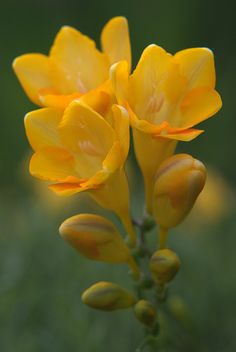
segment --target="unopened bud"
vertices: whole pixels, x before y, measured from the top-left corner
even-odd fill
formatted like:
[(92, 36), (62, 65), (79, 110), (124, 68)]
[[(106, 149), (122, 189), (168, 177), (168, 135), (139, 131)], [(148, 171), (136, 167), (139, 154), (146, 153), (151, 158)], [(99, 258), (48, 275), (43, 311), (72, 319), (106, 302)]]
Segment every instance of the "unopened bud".
[(202, 162), (187, 154), (177, 154), (165, 160), (161, 165), (156, 175), (156, 179), (154, 189), (154, 194), (153, 213), (156, 220), (160, 227), (167, 229), (174, 227), (183, 221), (192, 208), (198, 196), (204, 187), (206, 178), (206, 169)]
[(80, 214), (67, 219), (62, 224), (59, 229), (61, 236), (83, 255), (90, 259), (114, 263), (127, 262), (130, 260), (131, 254), (129, 249), (113, 224), (108, 220), (100, 216), (92, 214)]
[(159, 284), (164, 284), (170, 282), (175, 276), (179, 270), (180, 266), (180, 260), (176, 253), (169, 249), (162, 249), (157, 251), (152, 255), (152, 256), (150, 260), (150, 269), (154, 281)]
[(137, 300), (133, 294), (114, 283), (108, 282), (98, 282), (86, 290), (82, 295), (82, 301), (87, 305), (93, 308), (106, 311), (113, 311), (113, 310), (129, 308), (135, 304)]
[(135, 305), (134, 307), (134, 311), (137, 318), (140, 322), (147, 326), (153, 326), (154, 322), (155, 324), (156, 316), (156, 311), (153, 305), (149, 301), (145, 300), (139, 300)]

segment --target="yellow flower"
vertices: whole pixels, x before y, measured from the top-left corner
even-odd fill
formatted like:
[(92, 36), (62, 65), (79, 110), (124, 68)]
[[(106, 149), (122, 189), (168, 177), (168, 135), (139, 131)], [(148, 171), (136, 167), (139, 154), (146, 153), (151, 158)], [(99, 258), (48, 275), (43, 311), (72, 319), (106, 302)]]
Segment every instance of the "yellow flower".
[(206, 48), (196, 48), (184, 50), (172, 55), (157, 45), (150, 45), (144, 51), (136, 68), (130, 77), (127, 64), (124, 60), (112, 66), (111, 71), (111, 77), (116, 94), (119, 103), (127, 107), (129, 111), (131, 124), (133, 128), (134, 142), (136, 155), (144, 177), (146, 196), (147, 210), (152, 213), (153, 180), (158, 167), (162, 161), (173, 154), (177, 141), (190, 141), (204, 131), (192, 128), (197, 124), (213, 115), (220, 109), (222, 104), (221, 99), (215, 89), (215, 73), (213, 52)]
[(83, 255), (89, 259), (111, 263), (127, 263), (130, 267), (133, 273), (134, 278), (139, 278), (139, 269), (131, 254), (130, 250), (115, 227), (112, 222), (100, 216), (92, 214), (80, 214), (67, 219), (62, 224), (59, 229), (61, 236)]
[(97, 282), (85, 291), (82, 296), (82, 301), (87, 305), (93, 308), (106, 311), (113, 311), (113, 310), (129, 308), (135, 304), (137, 300), (134, 295), (125, 289), (114, 283), (110, 282)]
[(61, 109), (49, 108), (40, 109), (26, 114), (25, 121), (26, 133), (30, 143), (35, 152), (31, 159), (30, 166), (30, 173), (35, 177), (53, 182), (49, 187), (59, 195), (71, 195), (83, 191), (89, 191), (91, 196), (102, 206), (114, 211), (121, 219), (131, 239), (131, 244), (135, 244), (135, 236), (129, 213), (129, 192), (127, 180), (123, 167), (129, 150), (129, 121), (127, 112), (124, 108), (113, 104), (112, 113), (112, 126), (107, 122), (101, 115), (79, 101), (75, 100), (69, 104), (63, 113)]
[(14, 60), (13, 67), (15, 72), (23, 88), (30, 99), (36, 104), (40, 106), (56, 107), (65, 108), (69, 102), (82, 96), (87, 100), (94, 100), (91, 96), (90, 92), (96, 90), (100, 93), (98, 99), (102, 100), (102, 96), (106, 101), (109, 97), (109, 84), (106, 82), (108, 78), (110, 66), (116, 62), (122, 60), (127, 60), (129, 68), (131, 64), (131, 55), (128, 25), (127, 20), (123, 17), (115, 17), (106, 24), (101, 35), (102, 53), (96, 47), (94, 41), (72, 27), (66, 26), (62, 27), (56, 37), (52, 47), (48, 56), (36, 53), (22, 55)]
[(206, 168), (200, 161), (187, 154), (176, 154), (163, 162), (157, 172), (154, 189), (153, 206), (153, 214), (160, 228), (166, 230), (176, 226), (184, 220), (192, 208), (197, 198), (205, 185), (206, 175)]

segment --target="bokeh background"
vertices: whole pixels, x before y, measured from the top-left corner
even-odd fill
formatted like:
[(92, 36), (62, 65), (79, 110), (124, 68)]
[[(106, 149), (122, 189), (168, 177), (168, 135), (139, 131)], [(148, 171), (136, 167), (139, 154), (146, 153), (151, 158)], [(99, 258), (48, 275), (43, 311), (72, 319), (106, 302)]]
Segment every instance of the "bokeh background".
[[(142, 336), (142, 330), (129, 310), (110, 314), (93, 311), (81, 304), (80, 297), (82, 291), (97, 280), (111, 280), (130, 287), (126, 268), (122, 266), (113, 266), (88, 262), (63, 242), (56, 231), (61, 222), (68, 217), (83, 211), (102, 212), (85, 195), (63, 200), (49, 193), (45, 185), (29, 176), (27, 163), (31, 152), (24, 133), (23, 118), (26, 112), (35, 109), (23, 92), (10, 66), (15, 56), (30, 52), (47, 53), (55, 35), (61, 26), (66, 24), (76, 27), (99, 42), (99, 34), (106, 21), (115, 15), (125, 15), (129, 20), (134, 66), (146, 44), (157, 43), (172, 53), (185, 48), (199, 46), (206, 46), (214, 50), (217, 70), (217, 87), (223, 98), (223, 108), (216, 116), (201, 124), (207, 132), (193, 142), (179, 144), (179, 150), (190, 153), (204, 161), (209, 167), (208, 183), (205, 191), (188, 220), (171, 234), (170, 243), (182, 259), (182, 270), (171, 287), (171, 292), (175, 295), (169, 306), (176, 318), (173, 322), (163, 321), (166, 332), (163, 337), (165, 347), (161, 351), (232, 352), (236, 350), (236, 274), (236, 235), (235, 185), (236, 174), (235, 151), (236, 137), (235, 82), (236, 78), (235, 13), (235, 0), (218, 1), (204, 0), (147, 0), (138, 2), (134, 0), (106, 1), (55, 0), (27, 1), (9, 0), (0, 4), (0, 103), (1, 123), (0, 154), (0, 351), (5, 352), (67, 352), (134, 351)], [(142, 193), (142, 180), (137, 171), (135, 161), (131, 158), (128, 169), (132, 185), (132, 202), (137, 205), (137, 195)], [(134, 207), (133, 212), (139, 215), (140, 209)]]

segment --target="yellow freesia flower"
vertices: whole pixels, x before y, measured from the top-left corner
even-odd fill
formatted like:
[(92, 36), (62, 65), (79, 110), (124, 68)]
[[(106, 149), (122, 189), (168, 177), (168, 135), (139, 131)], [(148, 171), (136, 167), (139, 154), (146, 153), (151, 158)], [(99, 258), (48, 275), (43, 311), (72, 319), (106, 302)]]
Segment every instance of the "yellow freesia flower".
[(127, 263), (131, 268), (134, 278), (139, 278), (139, 268), (134, 260), (128, 247), (112, 222), (104, 218), (104, 217), (92, 214), (78, 214), (67, 219), (61, 224), (59, 231), (62, 237), (84, 256), (90, 259), (98, 261), (102, 261), (110, 263)]
[(127, 180), (123, 167), (129, 150), (129, 121), (127, 112), (122, 106), (114, 105), (112, 109), (113, 118), (111, 126), (99, 113), (77, 100), (69, 104), (63, 113), (61, 109), (49, 108), (40, 109), (26, 114), (25, 121), (26, 133), (30, 143), (35, 152), (31, 159), (30, 166), (30, 173), (37, 178), (54, 182), (48, 187), (60, 195), (70, 195), (87, 190), (94, 199), (104, 207), (114, 211), (121, 219), (131, 239), (131, 244), (135, 244), (135, 236), (129, 213), (129, 192)]
[[(92, 102), (96, 99), (100, 105), (102, 99), (108, 100), (110, 90), (107, 81), (109, 74), (109, 69), (112, 64), (121, 60), (127, 60), (128, 66), (131, 67), (131, 54), (128, 25), (127, 20), (123, 17), (115, 17), (106, 24), (101, 35), (102, 52), (97, 49), (94, 41), (77, 30), (71, 27), (67, 26), (62, 27), (55, 39), (48, 56), (36, 53), (22, 55), (14, 60), (13, 67), (15, 72), (24, 90), (32, 102), (40, 106), (57, 107), (64, 108), (73, 100), (82, 96)], [(98, 98), (94, 98), (89, 92), (99, 92)]]
[(220, 109), (222, 104), (221, 99), (215, 89), (215, 73), (213, 52), (206, 48), (196, 48), (184, 50), (172, 55), (157, 45), (150, 45), (144, 51), (136, 68), (130, 77), (127, 64), (124, 60), (112, 66), (111, 71), (111, 77), (119, 103), (127, 107), (130, 117), (131, 124), (133, 128), (134, 142), (136, 155), (144, 177), (146, 196), (147, 210), (152, 213), (153, 179), (160, 163), (174, 152), (177, 141), (190, 141), (204, 131), (192, 128), (197, 124), (213, 115)]

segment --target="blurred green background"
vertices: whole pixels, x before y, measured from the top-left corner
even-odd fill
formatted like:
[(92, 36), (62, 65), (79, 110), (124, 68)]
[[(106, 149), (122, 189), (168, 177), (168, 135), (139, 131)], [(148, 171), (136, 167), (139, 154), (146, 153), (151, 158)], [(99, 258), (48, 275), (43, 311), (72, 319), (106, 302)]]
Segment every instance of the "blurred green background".
[[(144, 47), (151, 43), (157, 43), (172, 53), (188, 47), (206, 46), (214, 50), (217, 70), (217, 88), (223, 98), (223, 108), (215, 117), (200, 125), (208, 131), (192, 142), (179, 145), (179, 150), (188, 152), (199, 158), (214, 169), (206, 195), (188, 221), (171, 235), (170, 244), (179, 254), (183, 263), (181, 272), (171, 287), (171, 291), (183, 299), (187, 313), (177, 312), (179, 305), (173, 303), (176, 319), (174, 323), (164, 321), (163, 326), (167, 325), (163, 351), (232, 352), (236, 350), (235, 330), (236, 322), (236, 258), (235, 185), (236, 173), (235, 152), (236, 134), (235, 91), (233, 82), (236, 78), (235, 63), (236, 59), (235, 32), (235, 1), (187, 0), (105, 1), (56, 0), (26, 1), (10, 0), (0, 5), (0, 51), (1, 91), (0, 188), (0, 351), (7, 352), (67, 352), (134, 351), (142, 336), (142, 330), (129, 311), (109, 314), (93, 311), (83, 306), (80, 300), (81, 292), (96, 280), (114, 280), (126, 287), (130, 285), (126, 267), (92, 263), (78, 256), (58, 235), (58, 227), (63, 220), (77, 213), (89, 210), (102, 212), (84, 196), (62, 200), (46, 191), (46, 185), (29, 177), (27, 164), (30, 151), (23, 129), (23, 118), (25, 113), (35, 108), (26, 97), (11, 69), (11, 63), (16, 56), (30, 52), (47, 53), (60, 26), (67, 24), (75, 27), (99, 42), (99, 34), (106, 21), (117, 14), (128, 17), (133, 53), (133, 61), (135, 65)], [(142, 185), (140, 175), (132, 183), (133, 202), (135, 205)], [(130, 174), (135, 174), (129, 164)]]

